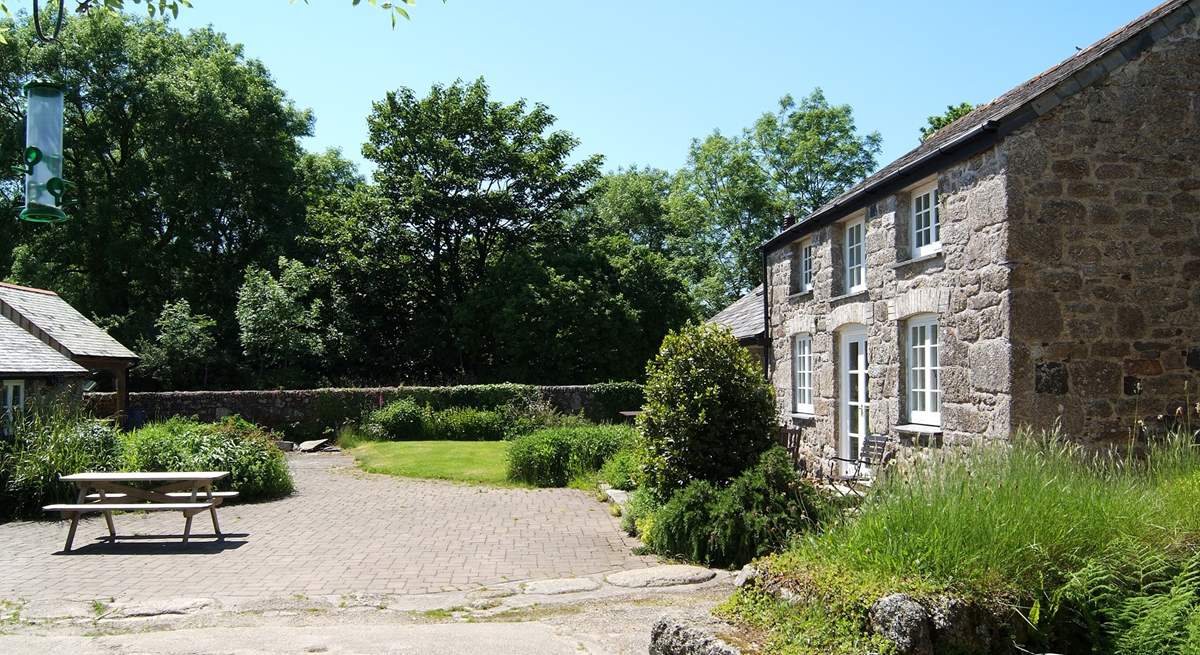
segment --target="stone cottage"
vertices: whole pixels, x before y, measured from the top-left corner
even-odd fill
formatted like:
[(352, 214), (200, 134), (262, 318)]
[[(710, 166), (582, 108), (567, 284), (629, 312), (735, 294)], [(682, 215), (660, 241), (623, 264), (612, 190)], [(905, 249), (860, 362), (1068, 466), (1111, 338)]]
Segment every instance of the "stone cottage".
[(127, 406), (127, 371), (138, 359), (136, 355), (114, 339), (52, 291), (0, 283), (0, 407), (5, 415), (22, 407), (27, 399), (54, 390), (78, 394), (94, 372), (110, 376), (117, 393), (116, 412), (121, 415)]
[(1050, 427), (1058, 420), (1066, 434), (1092, 443), (1125, 438), (1136, 415), (1171, 415), (1183, 402), (1187, 382), (1194, 402), (1200, 377), (1200, 0), (1171, 0), (1047, 71), (970, 113), (764, 244), (768, 375), (776, 388), (782, 422), (794, 428), (808, 465), (835, 472), (842, 466), (830, 456), (855, 458), (868, 434), (887, 435), (900, 444), (950, 443), (979, 438), (1005, 438), (1022, 426)]

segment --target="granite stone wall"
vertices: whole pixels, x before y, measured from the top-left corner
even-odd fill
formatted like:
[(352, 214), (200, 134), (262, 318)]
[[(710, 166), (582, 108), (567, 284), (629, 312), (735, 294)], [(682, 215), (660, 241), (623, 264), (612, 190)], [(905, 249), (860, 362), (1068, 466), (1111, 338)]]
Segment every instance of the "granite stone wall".
[(1191, 19), (1093, 87), (1083, 90), (1005, 141), (1010, 160), (1008, 182), (1014, 340), (1014, 422), (1043, 425), (1059, 417), (1067, 434), (1090, 441), (1125, 439), (1137, 417), (1171, 416), (1183, 403), (1186, 383), (1195, 402), (1200, 381), (1200, 36), (1197, 19)]
[[(889, 196), (846, 218), (866, 217), (867, 291), (851, 295), (843, 293), (843, 225), (824, 226), (809, 236), (814, 244), (813, 289), (805, 294), (791, 293), (796, 248), (783, 247), (768, 255), (769, 302), (771, 309), (770, 377), (776, 389), (781, 422), (792, 428), (799, 455), (813, 473), (833, 471), (834, 463), (827, 457), (837, 454), (840, 392), (838, 332), (852, 325), (865, 325), (868, 333), (870, 431), (894, 435), (903, 456), (914, 456), (923, 445), (1007, 436), (1010, 426), (1009, 270), (1005, 262), (1007, 235), (1004, 219), (1007, 200), (1004, 176), (1007, 159), (1002, 149), (993, 149), (941, 172), (937, 177), (943, 252), (913, 259), (910, 255), (911, 198), (908, 190)], [(909, 424), (903, 377), (906, 320), (919, 314), (937, 314), (941, 349), (943, 403), (940, 435), (897, 427)], [(814, 413), (810, 416), (795, 415), (792, 409), (791, 335), (811, 333), (814, 359)]]
[[(155, 421), (180, 416), (209, 421), (235, 414), (260, 425), (298, 437), (330, 436), (341, 426), (358, 420), (366, 413), (398, 398), (409, 397), (438, 409), (450, 406), (470, 406), (490, 409), (515, 399), (542, 400), (564, 413), (582, 414), (595, 421), (620, 421), (619, 411), (639, 409), (642, 403), (641, 386), (635, 383), (606, 383), (593, 385), (544, 386), (516, 385), (482, 385), (451, 387), (407, 387), (339, 388), (304, 390), (200, 391), (130, 393), (130, 416), (136, 420)], [(87, 393), (84, 400), (96, 416), (111, 416), (115, 410), (115, 393)]]

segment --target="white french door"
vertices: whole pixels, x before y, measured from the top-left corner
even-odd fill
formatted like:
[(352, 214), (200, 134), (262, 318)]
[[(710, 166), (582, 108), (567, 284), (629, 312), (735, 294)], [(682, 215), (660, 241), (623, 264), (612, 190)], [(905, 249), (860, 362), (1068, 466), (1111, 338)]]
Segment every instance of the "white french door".
[[(857, 460), (868, 432), (869, 414), (869, 383), (866, 329), (860, 326), (852, 326), (842, 330), (840, 347), (841, 357), (840, 425), (839, 456), (849, 460)], [(842, 475), (848, 475), (854, 472), (867, 473), (866, 469), (848, 462), (842, 462)]]

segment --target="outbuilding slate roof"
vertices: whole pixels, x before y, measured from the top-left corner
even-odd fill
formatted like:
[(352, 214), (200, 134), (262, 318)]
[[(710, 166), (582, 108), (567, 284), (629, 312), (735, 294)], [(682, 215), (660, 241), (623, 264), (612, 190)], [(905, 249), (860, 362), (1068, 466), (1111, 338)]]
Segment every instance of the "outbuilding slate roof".
[[(26, 328), (31, 335), (42, 332), (47, 343), (57, 347), (72, 358), (105, 358), (135, 361), (138, 356), (114, 339), (52, 291), (22, 287), (0, 282), (0, 314), (21, 328)], [(27, 327), (21, 319), (32, 325)]]
[(32, 375), (87, 375), (88, 371), (5, 317), (0, 316), (0, 377), (22, 377)]
[(917, 147), (888, 164), (841, 195), (766, 242), (763, 247), (768, 251), (802, 236), (823, 223), (838, 219), (861, 208), (875, 197), (936, 171), (924, 165), (947, 156), (959, 159), (970, 155), (1032, 120), (1048, 112), (1069, 97), (1100, 80), (1124, 64), (1134, 59), (1180, 25), (1200, 14), (1200, 0), (1168, 0), (1126, 25), (1046, 71), (976, 109), (936, 132)]
[(764, 331), (763, 286), (759, 285), (742, 297), (709, 319), (708, 322), (729, 327), (740, 342), (760, 339)]

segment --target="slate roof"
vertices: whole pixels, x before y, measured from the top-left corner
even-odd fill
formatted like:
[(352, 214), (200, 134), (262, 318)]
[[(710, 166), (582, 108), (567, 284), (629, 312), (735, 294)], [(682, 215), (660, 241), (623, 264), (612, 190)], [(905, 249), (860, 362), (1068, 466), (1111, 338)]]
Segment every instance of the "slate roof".
[(738, 341), (759, 340), (764, 331), (763, 287), (760, 285), (706, 321), (708, 322), (729, 327)]
[(37, 338), (7, 318), (0, 316), (0, 378), (9, 377), (23, 377), (33, 375), (87, 375), (88, 371)]
[[(57, 347), (72, 358), (104, 358), (136, 360), (137, 355), (111, 337), (56, 294), (50, 291), (0, 283), (0, 314), (23, 327), (30, 333), (42, 337), (42, 341)], [(23, 317), (33, 328), (25, 326), (21, 321)]]
[(967, 146), (984, 137), (991, 137), (989, 145), (1014, 130), (1051, 110), (1064, 100), (1098, 81), (1127, 62), (1134, 59), (1181, 24), (1200, 15), (1200, 0), (1168, 0), (1085, 49), (939, 130), (915, 148), (868, 177), (837, 198), (823, 206), (764, 244), (767, 250), (792, 241), (822, 224), (835, 220), (861, 208), (873, 198), (937, 171), (923, 166), (940, 157), (959, 155), (955, 159), (966, 157), (983, 149), (970, 150)]

